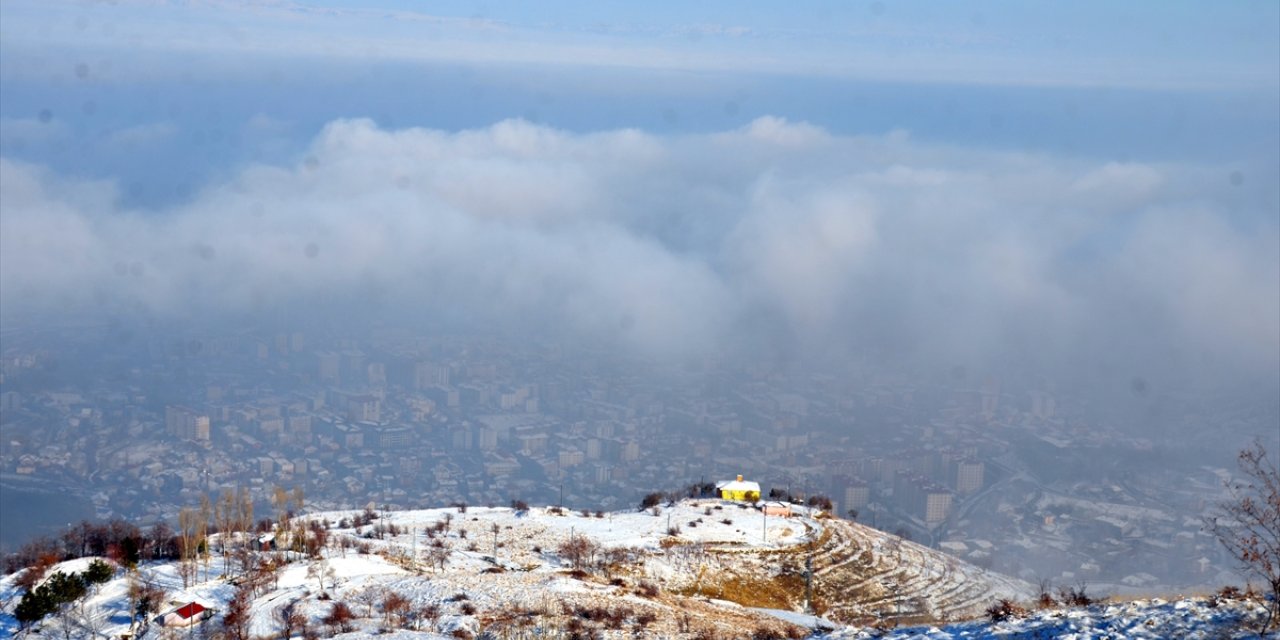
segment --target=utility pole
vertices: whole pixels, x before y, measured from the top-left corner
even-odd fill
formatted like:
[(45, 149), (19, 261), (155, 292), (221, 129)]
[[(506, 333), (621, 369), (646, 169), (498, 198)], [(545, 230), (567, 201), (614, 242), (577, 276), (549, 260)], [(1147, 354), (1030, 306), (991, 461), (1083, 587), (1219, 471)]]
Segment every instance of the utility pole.
[(806, 612), (812, 614), (814, 613), (812, 602), (812, 556), (806, 557), (806, 569), (805, 573), (806, 589)]
[(806, 590), (806, 612), (810, 614), (815, 614), (812, 601), (812, 581), (813, 573), (812, 569), (813, 543), (811, 538), (808, 544), (808, 554), (806, 558), (806, 568), (805, 572)]

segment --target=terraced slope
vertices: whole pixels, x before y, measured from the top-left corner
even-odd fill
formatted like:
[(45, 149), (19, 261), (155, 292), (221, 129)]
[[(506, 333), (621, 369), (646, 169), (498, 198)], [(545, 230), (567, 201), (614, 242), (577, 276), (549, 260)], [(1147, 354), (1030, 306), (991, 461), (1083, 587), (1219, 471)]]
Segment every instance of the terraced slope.
[[(685, 585), (684, 592), (734, 601), (749, 606), (803, 609), (807, 596), (821, 614), (834, 621), (854, 624), (889, 623), (917, 623), (964, 619), (979, 616), (996, 598), (1028, 599), (1034, 588), (1023, 581), (987, 571), (947, 555), (859, 524), (832, 518), (794, 518), (794, 526), (810, 528), (809, 534), (797, 537), (797, 543), (777, 549), (742, 548), (733, 544), (715, 545), (708, 549), (710, 572), (704, 571), (696, 585)], [(806, 571), (813, 576), (806, 582)]]

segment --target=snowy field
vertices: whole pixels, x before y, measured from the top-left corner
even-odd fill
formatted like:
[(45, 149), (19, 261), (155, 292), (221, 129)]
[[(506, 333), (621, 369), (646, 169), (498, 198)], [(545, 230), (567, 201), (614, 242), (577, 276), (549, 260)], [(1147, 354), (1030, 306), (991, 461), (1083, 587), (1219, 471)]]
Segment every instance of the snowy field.
[[(758, 630), (836, 640), (872, 638), (1210, 638), (1229, 637), (1249, 608), (1237, 602), (1211, 608), (1205, 600), (1141, 601), (1066, 611), (1041, 612), (993, 625), (977, 622), (935, 626), (893, 626), (896, 621), (972, 619), (998, 597), (1028, 600), (1030, 586), (864, 526), (800, 510), (798, 517), (766, 517), (750, 506), (717, 500), (690, 500), (653, 510), (596, 514), (553, 509), (455, 508), (379, 513), (357, 528), (362, 511), (336, 511), (299, 516), (294, 524), (314, 523), (327, 531), (328, 543), (317, 557), (269, 551), (262, 556), (283, 562), (251, 600), (248, 631), (254, 637), (280, 637), (286, 606), (300, 613), (307, 627), (322, 637), (438, 638), (479, 636), (483, 630), (504, 638), (573, 626), (600, 631), (604, 637), (705, 638), (749, 637)], [(216, 552), (185, 589), (176, 562), (144, 563), (131, 578), (122, 571), (66, 611), (36, 624), (42, 635), (117, 638), (130, 631), (129, 581), (152, 583), (166, 592), (161, 613), (193, 601), (216, 611), (202, 627), (217, 629), (240, 580), (238, 572), (222, 575), (223, 561)], [(14, 574), (0, 579), (0, 638), (20, 634), (13, 612), (21, 596)], [(815, 594), (822, 602), (824, 618), (804, 614), (804, 581), (789, 569), (811, 561)], [(574, 539), (594, 542), (593, 558), (579, 571), (557, 551)], [(323, 623), (338, 601), (351, 607), (350, 632)], [(393, 592), (408, 602), (405, 616), (396, 619), (383, 605)], [(84, 572), (91, 558), (57, 564), (48, 572)], [(151, 623), (138, 638), (161, 638), (171, 631)], [(597, 561), (610, 550), (621, 550), (608, 567)], [(775, 589), (769, 600), (753, 590)], [(210, 548), (222, 548), (216, 535)]]

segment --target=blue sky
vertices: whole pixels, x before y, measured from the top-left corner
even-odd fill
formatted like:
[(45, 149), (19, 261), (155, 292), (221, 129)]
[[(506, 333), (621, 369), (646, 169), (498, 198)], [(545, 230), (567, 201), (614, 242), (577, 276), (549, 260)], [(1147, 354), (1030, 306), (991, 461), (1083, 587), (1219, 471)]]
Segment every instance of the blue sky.
[(360, 59), (542, 64), (817, 75), (856, 80), (1050, 86), (1109, 86), (1121, 88), (1276, 88), (1280, 67), (1276, 30), (1278, 7), (1271, 2), (1068, 2), (1054, 3), (982, 2), (804, 3), (796, 7), (767, 3), (565, 3), (261, 2), (149, 3), (18, 2), (5, 3), (4, 44), (10, 49), (98, 46), (246, 54), (319, 55)]
[[(138, 126), (164, 132), (174, 148), (200, 148), (206, 161), (191, 178), (165, 179), (169, 191), (247, 159), (284, 159), (335, 117), (370, 117), (388, 126), (477, 127), (515, 116), (578, 132), (630, 126), (653, 131), (709, 131), (737, 127), (765, 114), (807, 121), (841, 132), (874, 134), (900, 128), (934, 139), (985, 146), (1095, 155), (1117, 159), (1190, 156), (1276, 164), (1280, 91), (1280, 5), (1273, 2), (1044, 2), (738, 3), (205, 2), (37, 2), (13, 0), (0, 5), (0, 115), (10, 124), (2, 152), (88, 175), (168, 172), (173, 157), (156, 147), (157, 164), (102, 158), (85, 146)], [(30, 124), (43, 117), (67, 128), (53, 144), (32, 137)], [(270, 141), (244, 129), (252, 121), (275, 124)], [(165, 199), (154, 192), (139, 202)]]

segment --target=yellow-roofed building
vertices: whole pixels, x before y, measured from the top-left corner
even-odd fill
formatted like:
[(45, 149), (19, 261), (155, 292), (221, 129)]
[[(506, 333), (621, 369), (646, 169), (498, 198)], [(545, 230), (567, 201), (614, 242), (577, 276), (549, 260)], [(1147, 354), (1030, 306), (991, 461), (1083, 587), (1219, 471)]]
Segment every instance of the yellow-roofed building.
[(722, 499), (739, 501), (752, 502), (760, 501), (760, 488), (758, 483), (752, 482), (744, 481), (742, 475), (738, 475), (735, 481), (721, 481), (716, 484), (717, 492)]

